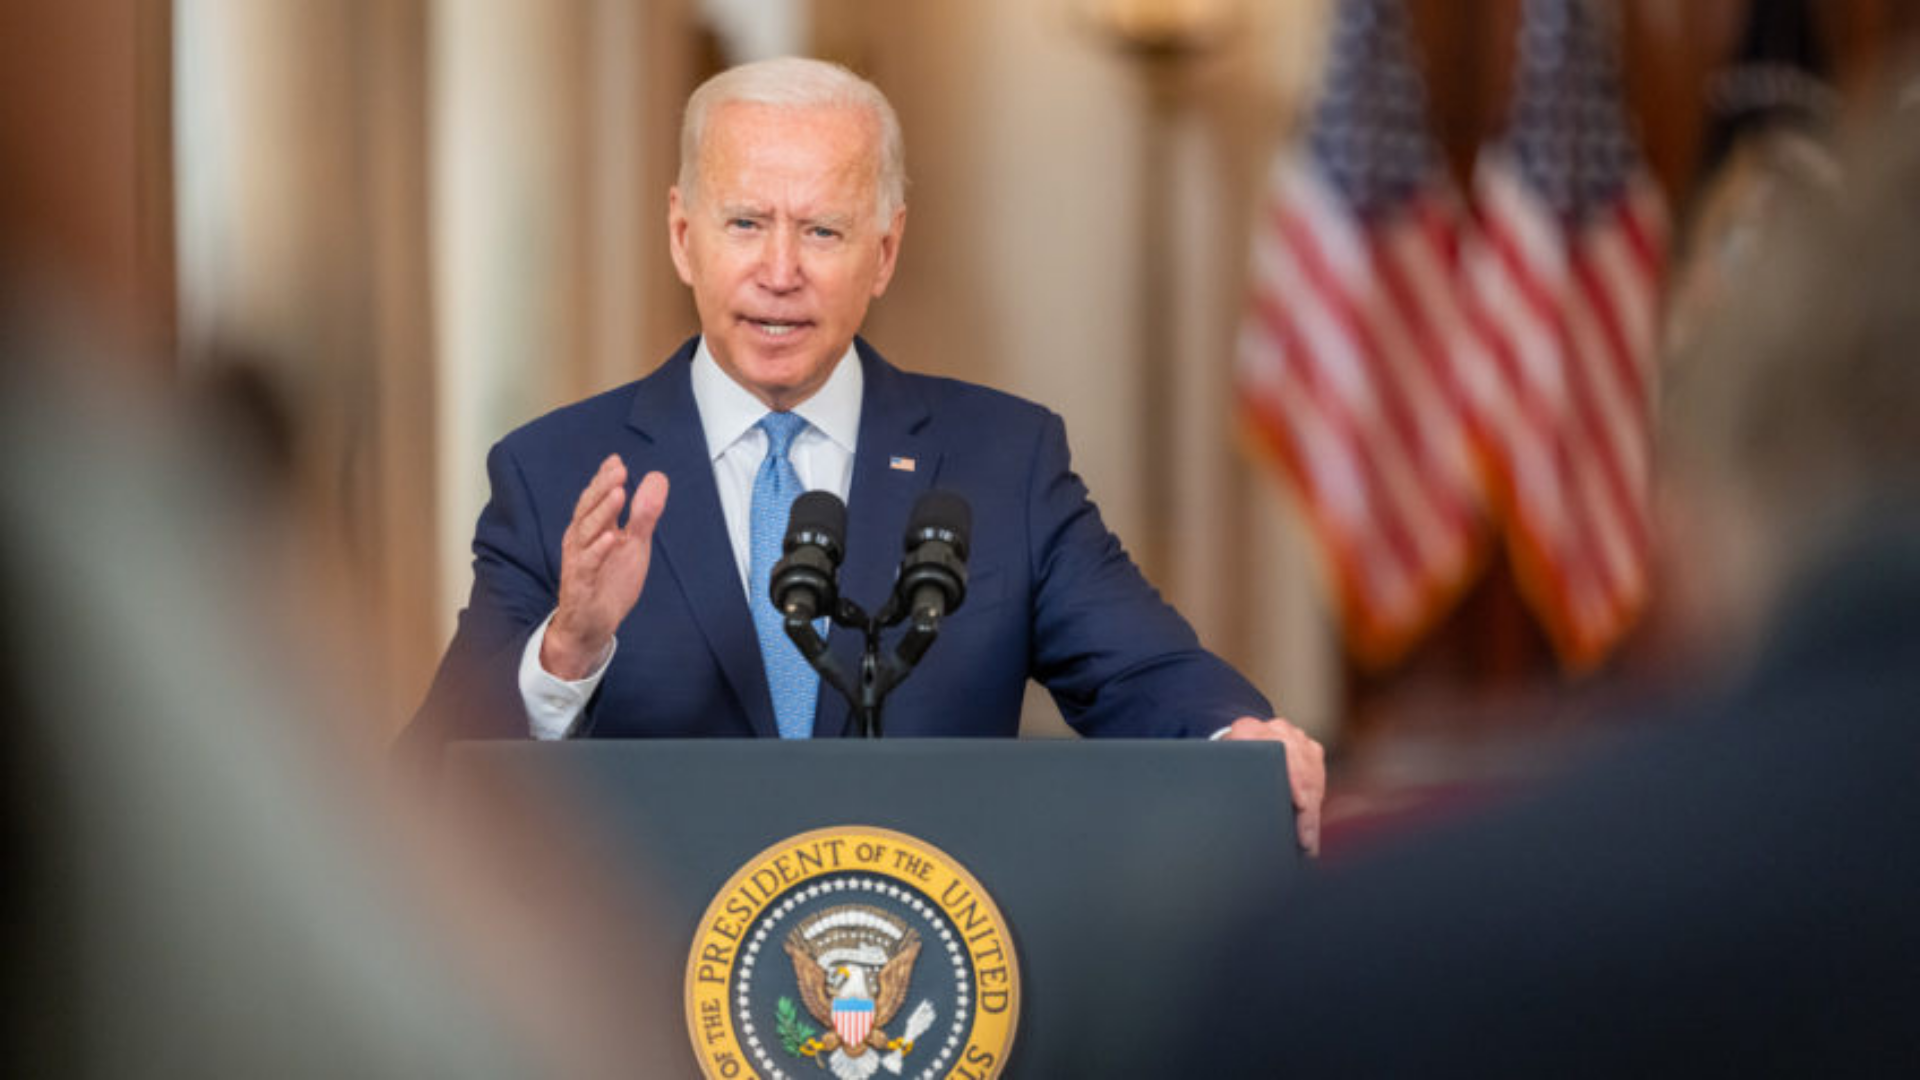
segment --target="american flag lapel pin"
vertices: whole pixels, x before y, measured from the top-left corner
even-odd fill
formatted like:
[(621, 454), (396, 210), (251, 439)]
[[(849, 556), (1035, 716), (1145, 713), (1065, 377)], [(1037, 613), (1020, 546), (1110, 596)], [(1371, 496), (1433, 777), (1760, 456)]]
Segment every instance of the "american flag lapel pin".
[(916, 465), (915, 459), (911, 457), (891, 456), (889, 460), (889, 467), (894, 470), (911, 473), (915, 471)]

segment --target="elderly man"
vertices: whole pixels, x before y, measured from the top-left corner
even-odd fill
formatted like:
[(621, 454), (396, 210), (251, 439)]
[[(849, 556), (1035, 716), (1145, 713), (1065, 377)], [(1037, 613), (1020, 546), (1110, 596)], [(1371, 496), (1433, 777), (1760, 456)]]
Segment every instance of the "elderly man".
[[(850, 517), (841, 586), (850, 597), (875, 603), (889, 591), (909, 506), (934, 483), (964, 495), (975, 516), (968, 594), (922, 666), (891, 698), (887, 733), (902, 736), (1013, 736), (1027, 679), (1039, 679), (1083, 735), (1272, 738), (1286, 742), (1302, 845), (1316, 849), (1324, 774), (1320, 746), (1282, 719), (1237, 672), (1200, 647), (1192, 631), (1137, 572), (1071, 470), (1062, 421), (1045, 409), (978, 386), (903, 373), (856, 336), (869, 304), (884, 293), (896, 266), (906, 220), (904, 158), (897, 117), (879, 90), (836, 65), (789, 58), (743, 66), (715, 76), (690, 98), (683, 127), (681, 175), (669, 196), (670, 254), (696, 301), (702, 332), (646, 379), (552, 413), (506, 436), (488, 456), (492, 496), (477, 525), (472, 599), (410, 737), (839, 737), (848, 731), (849, 710), (819, 680), (784, 634), (767, 589), (791, 501), (802, 490), (828, 490), (847, 500)], [(831, 647), (850, 668), (861, 642), (840, 633)]]

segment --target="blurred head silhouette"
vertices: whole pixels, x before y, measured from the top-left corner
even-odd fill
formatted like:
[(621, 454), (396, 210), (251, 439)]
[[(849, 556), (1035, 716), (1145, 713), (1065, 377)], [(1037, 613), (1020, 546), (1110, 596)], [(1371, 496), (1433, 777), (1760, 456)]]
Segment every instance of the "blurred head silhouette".
[(1680, 571), (1665, 583), (1677, 592), (1695, 636), (1737, 648), (1799, 574), (1862, 531), (1877, 531), (1913, 517), (1920, 476), (1920, 306), (1912, 300), (1920, 265), (1920, 148), (1909, 109), (1870, 126), (1837, 166), (1778, 170), (1771, 196), (1743, 222), (1752, 254), (1725, 267), (1718, 294), (1694, 313), (1700, 324), (1671, 358), (1662, 426), (1670, 524)]

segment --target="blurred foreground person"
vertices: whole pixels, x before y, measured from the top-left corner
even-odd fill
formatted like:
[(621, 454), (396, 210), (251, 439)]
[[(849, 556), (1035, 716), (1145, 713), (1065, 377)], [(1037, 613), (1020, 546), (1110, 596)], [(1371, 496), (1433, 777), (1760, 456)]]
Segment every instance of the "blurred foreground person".
[[(1651, 732), (1535, 799), (1327, 874), (1282, 911), (1250, 915), (1193, 989), (1219, 1005), (1210, 1030), (1262, 1032), (1251, 1046), (1237, 1040), (1216, 1076), (1914, 1075), (1920, 1051), (1920, 603), (1920, 142), (1909, 118), (1846, 161), (1839, 198), (1806, 200), (1776, 224), (1690, 355), (1676, 359), (1664, 461), (1689, 513), (1674, 542), (1692, 631), (1715, 647), (1718, 663), (1697, 699), (1649, 725)], [(1177, 1071), (1195, 1042), (1167, 1032), (1161, 1068)]]
[(557, 793), (493, 792), (438, 819), (384, 796), (379, 746), (352, 746), (353, 680), (314, 639), (326, 600), (297, 570), (286, 525), (236, 493), (228, 467), (255, 448), (204, 444), (205, 425), (179, 410), (170, 386), (131, 387), (123, 370), (86, 347), (29, 336), (0, 309), (0, 709), (0, 858), (4, 858), (4, 1055), (9, 1076), (485, 1077), (635, 1075), (659, 1038), (682, 1038), (674, 1004), (654, 1001), (627, 977), (646, 961), (644, 906), (587, 866), (603, 865), (578, 825), (554, 820), (566, 803)]

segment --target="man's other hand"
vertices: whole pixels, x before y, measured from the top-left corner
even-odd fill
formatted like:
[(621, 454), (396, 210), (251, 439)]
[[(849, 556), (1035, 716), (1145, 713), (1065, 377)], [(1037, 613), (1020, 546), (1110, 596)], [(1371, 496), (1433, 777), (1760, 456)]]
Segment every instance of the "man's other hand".
[(1309, 855), (1319, 855), (1322, 804), (1326, 793), (1326, 773), (1323, 747), (1301, 729), (1282, 718), (1262, 719), (1243, 717), (1236, 720), (1221, 737), (1233, 740), (1268, 740), (1284, 742), (1293, 802), (1296, 808), (1299, 842)]
[(542, 668), (561, 679), (577, 680), (589, 674), (603, 661), (617, 628), (638, 600), (649, 566), (653, 532), (667, 498), (669, 482), (662, 472), (647, 473), (636, 490), (625, 527), (618, 522), (626, 497), (627, 470), (619, 455), (608, 455), (578, 499), (572, 520), (562, 537), (561, 577), (557, 610), (546, 631), (539, 654)]

